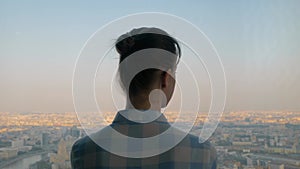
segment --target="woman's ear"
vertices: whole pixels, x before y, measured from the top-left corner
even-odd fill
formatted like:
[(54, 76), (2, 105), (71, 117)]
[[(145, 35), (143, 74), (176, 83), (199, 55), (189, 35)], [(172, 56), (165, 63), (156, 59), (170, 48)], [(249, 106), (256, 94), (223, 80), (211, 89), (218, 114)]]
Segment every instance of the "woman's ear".
[(161, 78), (161, 87), (164, 88), (168, 86), (170, 82), (169, 80), (171, 80), (169, 79), (173, 77), (171, 76), (170, 72), (171, 74), (171, 69), (167, 70), (169, 71), (162, 71)]
[(164, 88), (168, 85), (168, 80), (167, 79), (168, 73), (166, 71), (162, 71), (161, 76), (161, 87)]

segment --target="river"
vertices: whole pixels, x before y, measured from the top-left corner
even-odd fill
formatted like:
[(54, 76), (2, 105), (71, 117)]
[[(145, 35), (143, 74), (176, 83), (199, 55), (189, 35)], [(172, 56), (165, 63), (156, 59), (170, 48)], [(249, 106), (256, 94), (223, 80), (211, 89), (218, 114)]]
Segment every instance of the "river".
[(20, 159), (20, 160), (15, 161), (15, 162), (8, 165), (1, 169), (29, 169), (30, 164), (32, 164), (42, 159), (42, 156), (40, 155), (34, 155), (29, 157), (28, 157)]

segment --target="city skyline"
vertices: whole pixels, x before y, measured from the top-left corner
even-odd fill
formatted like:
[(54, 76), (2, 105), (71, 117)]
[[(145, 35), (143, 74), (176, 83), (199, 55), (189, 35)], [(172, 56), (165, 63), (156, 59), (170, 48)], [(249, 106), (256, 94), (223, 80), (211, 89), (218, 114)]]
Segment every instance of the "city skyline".
[[(300, 119), (300, 112), (232, 112), (223, 117), (218, 127), (209, 140), (216, 148), (218, 155), (218, 169), (235, 169), (239, 168), (244, 169), (271, 169), (275, 168), (298, 169), (300, 165), (299, 157), (300, 153), (300, 127), (299, 123)], [(78, 122), (75, 113), (54, 113), (50, 114), (40, 113), (6, 113), (0, 112), (0, 167), (7, 169), (21, 168), (27, 166), (31, 169), (36, 168), (52, 168), (70, 169), (70, 154), (71, 146), (78, 137), (83, 137), (86, 133), (86, 128), (82, 128)], [(194, 127), (191, 131), (192, 134), (198, 135), (201, 128), (201, 122), (204, 116), (197, 120)], [(166, 117), (172, 122), (177, 116), (171, 113), (165, 113)], [(107, 121), (113, 120), (113, 114), (107, 114)], [(87, 119), (94, 119), (94, 115), (87, 115)], [(26, 164), (22, 161), (28, 161)], [(42, 163), (44, 167), (40, 167)]]

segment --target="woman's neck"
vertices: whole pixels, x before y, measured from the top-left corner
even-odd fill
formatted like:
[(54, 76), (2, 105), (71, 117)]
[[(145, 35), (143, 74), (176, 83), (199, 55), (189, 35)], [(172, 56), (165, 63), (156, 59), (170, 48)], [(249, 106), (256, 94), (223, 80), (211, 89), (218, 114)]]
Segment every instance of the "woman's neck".
[(130, 109), (147, 110), (152, 110), (161, 111), (161, 103), (160, 105), (159, 101), (155, 103), (152, 103), (152, 105), (149, 101), (149, 97), (147, 96), (134, 96), (136, 97), (127, 98), (126, 109)]

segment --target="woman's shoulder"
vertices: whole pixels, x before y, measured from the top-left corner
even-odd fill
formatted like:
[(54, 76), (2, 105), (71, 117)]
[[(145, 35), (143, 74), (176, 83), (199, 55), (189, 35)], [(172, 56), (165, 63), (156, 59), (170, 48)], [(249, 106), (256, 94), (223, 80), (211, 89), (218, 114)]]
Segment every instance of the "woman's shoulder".
[(74, 142), (73, 146), (72, 147), (72, 152), (76, 152), (81, 151), (86, 148), (92, 145), (93, 143), (92, 139), (88, 136), (83, 136), (85, 137), (80, 138)]
[(75, 141), (72, 147), (72, 151), (77, 151), (75, 150), (82, 151), (84, 148), (85, 152), (89, 151), (98, 150), (102, 148), (97, 144), (97, 140), (98, 142), (100, 138), (101, 140), (101, 136), (110, 134), (107, 132), (110, 131), (108, 126), (103, 128), (97, 132), (87, 135)]

